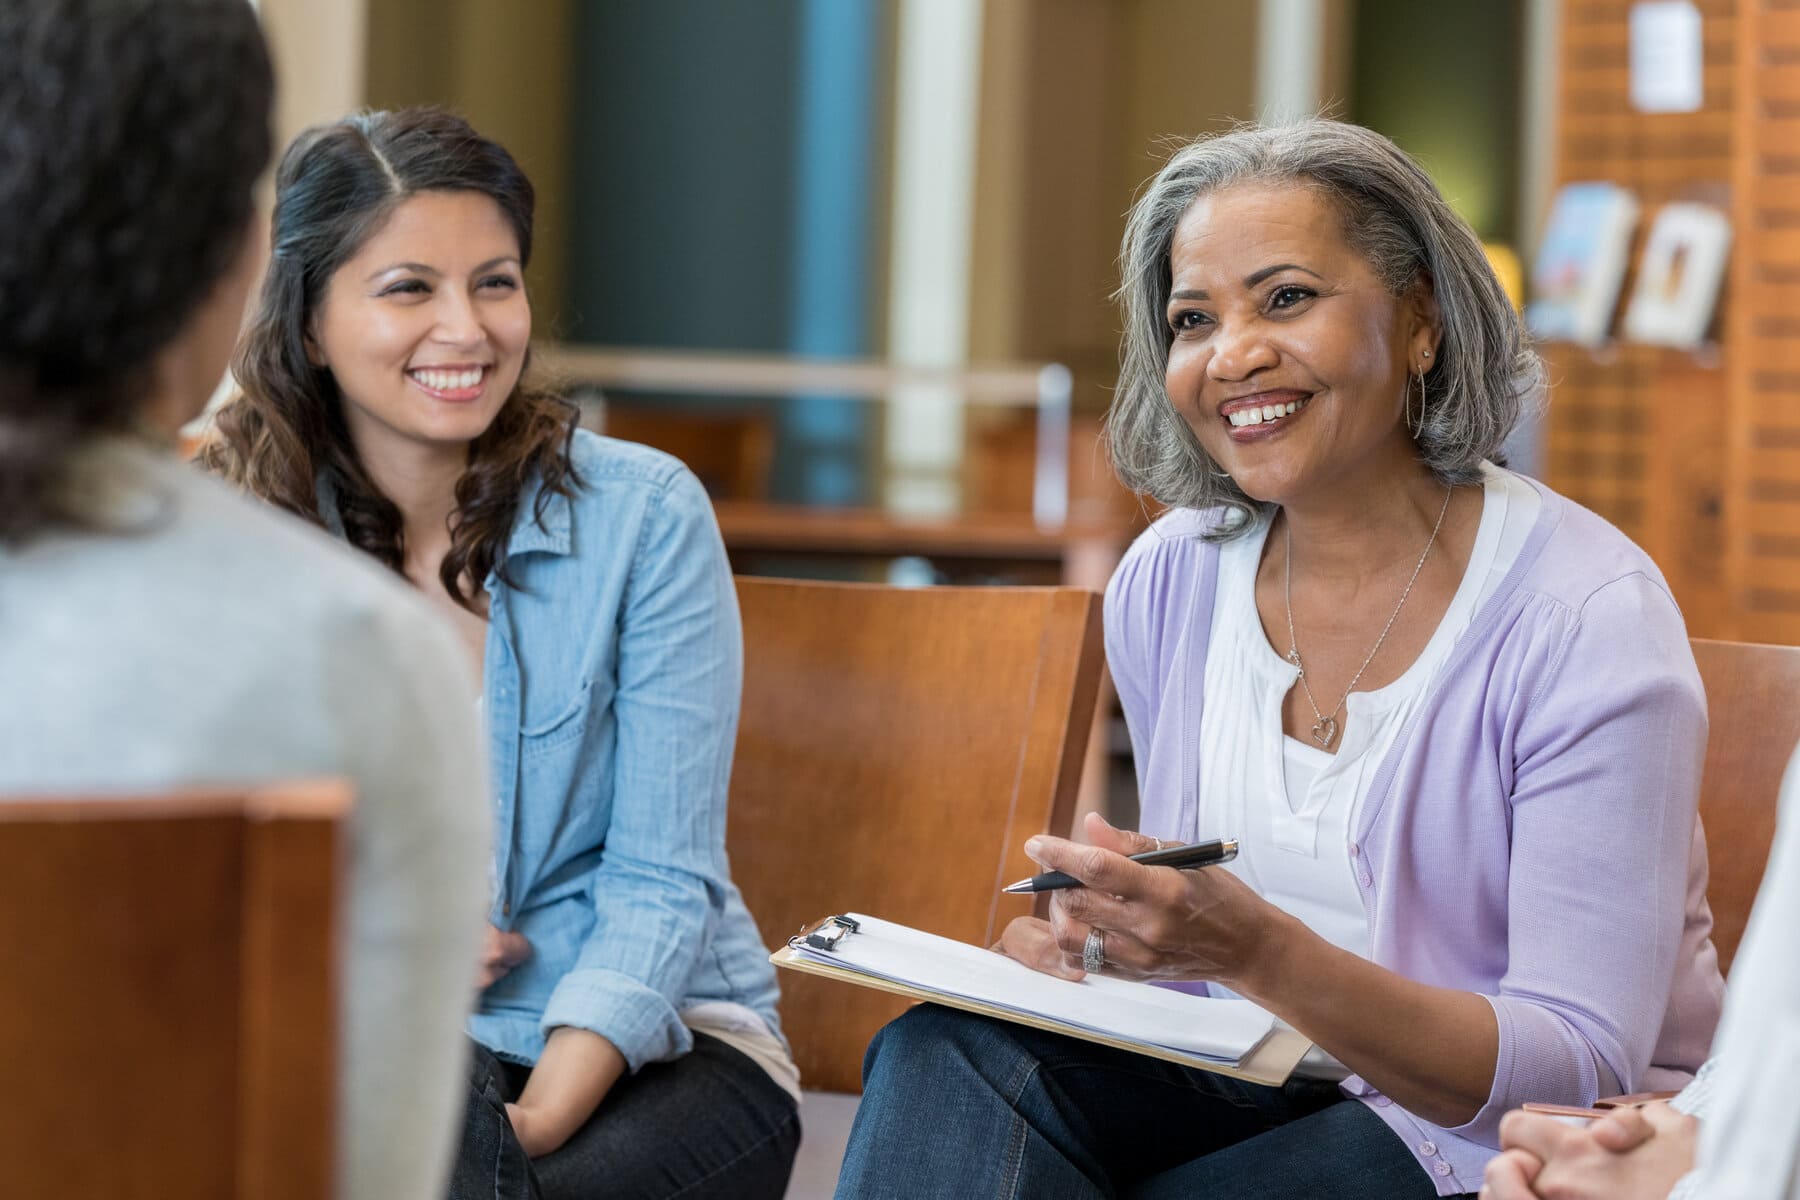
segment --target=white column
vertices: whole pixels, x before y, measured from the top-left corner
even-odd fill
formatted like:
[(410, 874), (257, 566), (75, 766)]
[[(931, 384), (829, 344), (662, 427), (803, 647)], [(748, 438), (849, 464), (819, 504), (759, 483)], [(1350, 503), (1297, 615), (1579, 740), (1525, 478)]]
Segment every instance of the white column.
[[(898, 23), (888, 316), (888, 354), (895, 363), (959, 367), (967, 359), (970, 250), (974, 211), (975, 146), (978, 120), (982, 0), (901, 0)], [(886, 420), (886, 502), (895, 511), (932, 514), (955, 511), (959, 498), (957, 472), (963, 453), (962, 399), (951, 389), (913, 386), (895, 391)]]
[(1326, 14), (1324, 0), (1260, 0), (1257, 42), (1257, 113), (1264, 124), (1285, 124), (1317, 113), (1320, 106)]
[[(272, 203), (271, 187), (274, 167), (291, 139), (309, 125), (343, 116), (364, 104), (367, 13), (367, 0), (250, 0), (261, 16), (272, 59), (277, 85), (273, 126), (273, 157), (260, 188), (258, 204), (264, 221)], [(201, 436), (216, 409), (232, 396), (236, 386), (229, 373), (217, 385), (204, 411), (182, 431), (189, 436)], [(252, 286), (247, 304), (254, 307), (258, 286)]]
[(275, 124), (279, 152), (305, 126), (343, 116), (362, 105), (365, 97), (365, 65), (368, 0), (260, 0), (259, 6), (273, 53), (278, 83)]
[(1520, 130), (1521, 158), (1519, 176), (1517, 249), (1527, 266), (1534, 259), (1554, 177), (1556, 142), (1556, 93), (1558, 78), (1560, 0), (1528, 0), (1525, 9), (1525, 48), (1521, 95)]
[[(1525, 9), (1525, 53), (1521, 93), (1519, 186), (1516, 246), (1527, 279), (1536, 256), (1555, 175), (1556, 118), (1561, 0), (1528, 0)], [(1543, 396), (1536, 405), (1529, 405), (1505, 445), (1509, 468), (1536, 477), (1545, 469)]]

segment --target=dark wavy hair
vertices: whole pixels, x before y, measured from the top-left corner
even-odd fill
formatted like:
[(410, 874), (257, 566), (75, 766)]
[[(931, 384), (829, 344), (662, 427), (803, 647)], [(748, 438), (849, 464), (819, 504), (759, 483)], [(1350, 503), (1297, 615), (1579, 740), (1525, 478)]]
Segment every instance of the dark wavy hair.
[[(365, 470), (350, 436), (332, 372), (309, 361), (305, 339), (331, 279), (407, 198), (424, 191), (475, 192), (494, 199), (517, 237), (522, 265), (529, 263), (535, 190), (509, 152), (446, 110), (423, 107), (359, 114), (303, 131), (286, 151), (277, 172), (272, 258), (254, 318), (240, 342), (232, 367), (240, 393), (217, 413), (215, 433), (200, 450), (200, 463), (266, 501), (323, 526), (319, 484), (329, 483), (346, 539), (400, 573), (405, 559), (402, 513)], [(534, 514), (539, 520), (552, 495), (569, 495), (579, 483), (569, 457), (578, 412), (572, 403), (532, 381), (529, 361), (517, 387), (470, 449), (468, 465), (456, 486), (451, 545), (440, 568), (441, 584), (458, 603), (474, 611), (478, 592), (491, 569), (505, 577), (505, 549), (523, 491), (534, 478), (541, 483)]]
[(158, 352), (177, 337), (237, 258), (253, 213), (253, 186), (270, 157), (271, 66), (257, 19), (246, 0), (37, 0), (0, 4), (0, 544), (17, 545), (51, 528), (84, 524), (63, 483), (70, 456), (93, 435), (130, 429), (148, 397), (150, 365)]

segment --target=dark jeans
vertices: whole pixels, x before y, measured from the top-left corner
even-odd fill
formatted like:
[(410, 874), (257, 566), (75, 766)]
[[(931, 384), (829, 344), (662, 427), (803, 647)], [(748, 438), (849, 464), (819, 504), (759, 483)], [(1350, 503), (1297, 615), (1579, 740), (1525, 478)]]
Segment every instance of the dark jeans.
[(500, 1060), (475, 1044), (464, 1128), (448, 1200), (586, 1200), (590, 1197), (701, 1200), (781, 1200), (800, 1139), (794, 1100), (746, 1055), (710, 1035), (695, 1032), (693, 1051), (676, 1060), (648, 1065), (616, 1083), (594, 1115), (559, 1150), (528, 1162), (502, 1107), (517, 1098), (530, 1074), (528, 1067)]
[(1346, 1200), (1436, 1200), (1436, 1185), (1398, 1136), (1360, 1103), (1344, 1099), (1332, 1083), (1296, 1080), (1281, 1088), (1254, 1085), (1088, 1042), (932, 1005), (921, 1005), (886, 1026), (871, 1044), (864, 1061), (864, 1096), (856, 1117), (836, 1195), (850, 1200), (982, 1197), (1050, 1200), (1130, 1197), (1134, 1200)]

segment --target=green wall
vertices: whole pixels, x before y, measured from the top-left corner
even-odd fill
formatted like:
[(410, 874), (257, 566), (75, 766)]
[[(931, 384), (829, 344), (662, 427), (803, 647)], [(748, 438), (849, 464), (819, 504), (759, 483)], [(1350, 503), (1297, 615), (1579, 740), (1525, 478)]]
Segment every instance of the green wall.
[(617, 0), (578, 6), (572, 164), (574, 211), (580, 215), (571, 235), (572, 335), (576, 340), (604, 344), (775, 351), (787, 348), (792, 248), (800, 7), (794, 0), (748, 3), (737, 0)]
[(1485, 240), (1516, 244), (1524, 7), (1516, 0), (1357, 0), (1355, 6), (1349, 118), (1391, 137), (1423, 163), (1454, 206)]

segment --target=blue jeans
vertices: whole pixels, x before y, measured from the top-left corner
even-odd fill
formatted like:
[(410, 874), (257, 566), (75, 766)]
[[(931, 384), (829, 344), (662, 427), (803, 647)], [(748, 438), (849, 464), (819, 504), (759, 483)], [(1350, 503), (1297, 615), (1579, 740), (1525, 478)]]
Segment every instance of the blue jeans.
[(1297, 1080), (1279, 1088), (1251, 1084), (1036, 1029), (923, 1004), (886, 1026), (870, 1045), (864, 1064), (864, 1096), (856, 1117), (838, 1186), (840, 1200), (990, 1197), (1050, 1200), (1128, 1197), (1138, 1200), (1316, 1200), (1436, 1200), (1435, 1183), (1391, 1130), (1361, 1104), (1344, 1098), (1333, 1083)]
[(792, 1098), (746, 1055), (708, 1034), (695, 1032), (692, 1052), (670, 1062), (652, 1063), (619, 1081), (589, 1120), (559, 1150), (528, 1161), (505, 1115), (504, 1104), (516, 1099), (530, 1075), (529, 1067), (500, 1060), (480, 1044), (472, 1044), (473, 1059), (464, 1126), (449, 1190), (450, 1200), (663, 1200), (781, 1200), (799, 1142), (797, 1108)]

